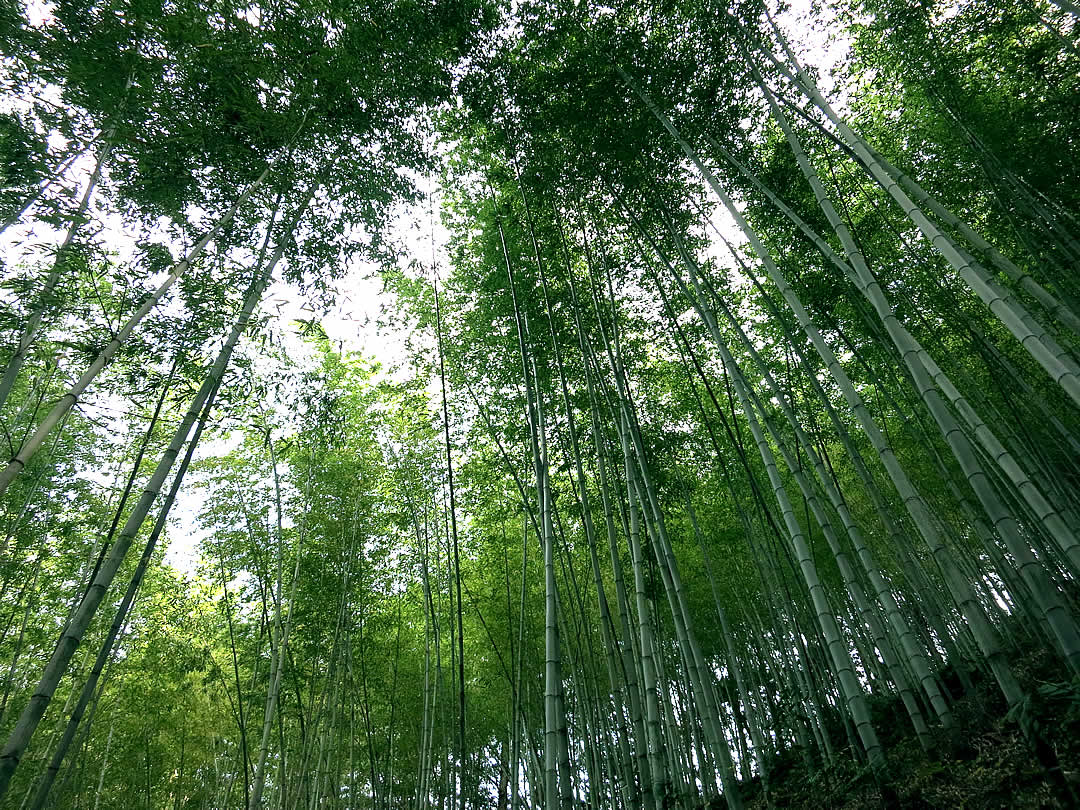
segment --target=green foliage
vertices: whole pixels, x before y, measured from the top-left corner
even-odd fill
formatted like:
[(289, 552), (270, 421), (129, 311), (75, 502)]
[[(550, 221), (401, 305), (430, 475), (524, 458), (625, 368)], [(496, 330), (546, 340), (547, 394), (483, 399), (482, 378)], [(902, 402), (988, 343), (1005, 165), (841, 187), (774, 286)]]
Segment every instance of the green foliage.
[[(0, 215), (28, 211), (11, 231), (29, 253), (3, 266), (0, 357), (12, 379), (0, 439), (11, 455), (195, 242), (218, 223), (220, 230), (0, 497), (0, 730), (11, 732), (95, 569), (149, 478), (251, 288), (266, 274), (307, 302), (305, 319), (282, 326), (264, 306), (226, 369), (168, 534), (196, 549), (193, 574), (153, 564), (52, 792), (55, 807), (207, 808), (259, 804), (276, 807), (555, 806), (544, 776), (563, 740), (572, 797), (599, 808), (739, 805), (838, 807), (1066, 806), (1080, 755), (1075, 536), (1080, 508), (1075, 395), (1078, 206), (1075, 20), (1044, 4), (868, 1), (827, 10), (851, 48), (834, 77), (846, 120), (880, 153), (987, 240), (990, 250), (930, 204), (901, 204), (860, 140), (830, 120), (759, 3), (637, 2), (611, 8), (552, 0), (310, 1), (266, 5), (198, 0), (58, 0), (34, 26), (16, 5), (0, 8), (8, 112), (0, 116)], [(331, 340), (321, 320), (359, 264), (379, 275), (386, 297), (381, 322), (411, 329), (407, 367), (391, 371)], [(3, 798), (8, 803), (33, 791), (114, 615), (110, 589)], [(408, 256), (391, 234), (401, 209), (424, 203), (417, 187), (438, 175), (447, 258)], [(1050, 352), (1066, 372), (1048, 376), (1037, 354)], [(713, 192), (730, 194), (746, 233)]]

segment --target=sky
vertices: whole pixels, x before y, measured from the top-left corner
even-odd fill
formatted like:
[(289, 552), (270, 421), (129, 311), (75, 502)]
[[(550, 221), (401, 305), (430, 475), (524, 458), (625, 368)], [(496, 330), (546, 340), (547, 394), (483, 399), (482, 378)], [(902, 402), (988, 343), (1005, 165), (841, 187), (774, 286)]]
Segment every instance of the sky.
[[(339, 282), (335, 306), (328, 312), (316, 313), (292, 285), (277, 282), (269, 288), (259, 311), (272, 314), (275, 330), (284, 335), (289, 354), (295, 359), (309, 353), (292, 325), (298, 320), (320, 316), (320, 323), (331, 342), (343, 352), (358, 352), (380, 364), (382, 377), (402, 380), (408, 373), (404, 368), (409, 358), (406, 342), (414, 328), (380, 325), (380, 310), (386, 306), (393, 306), (393, 299), (384, 291), (375, 266), (356, 262)], [(184, 486), (170, 515), (169, 545), (165, 557), (166, 563), (185, 573), (192, 573), (198, 561), (197, 545), (206, 535), (196, 517), (204, 502), (202, 490), (192, 486)], [(433, 233), (437, 267), (445, 268), (444, 248), (448, 235), (438, 222), (431, 229), (426, 203), (401, 209), (394, 226), (394, 236), (404, 247), (404, 260), (413, 259), (431, 265)], [(196, 460), (218, 456), (237, 444), (240, 436), (234, 435), (201, 445), (196, 452)], [(426, 192), (438, 196), (432, 180), (422, 182)]]
[[(290, 335), (289, 352), (302, 354), (305, 350), (290, 325), (296, 321), (318, 316), (329, 338), (345, 351), (357, 351), (380, 362), (386, 375), (395, 376), (407, 359), (406, 340), (411, 329), (380, 325), (380, 309), (394, 304), (383, 292), (381, 282), (373, 266), (355, 263), (337, 285), (339, 293), (334, 307), (327, 313), (315, 313), (295, 288), (279, 282), (270, 286), (260, 311), (271, 315), (277, 332)], [(418, 178), (418, 185), (429, 198), (415, 206), (400, 208), (391, 234), (405, 249), (406, 261), (410, 258), (429, 266), (433, 263), (445, 274), (447, 233), (438, 220), (438, 186), (433, 178)], [(777, 19), (806, 63), (820, 68), (824, 89), (831, 90), (830, 70), (841, 61), (848, 43), (828, 34), (829, 11), (819, 8), (811, 15), (811, 0), (797, 0)], [(200, 490), (187, 484), (172, 511), (166, 562), (183, 572), (193, 572), (197, 559), (196, 546), (203, 536), (196, 517), (203, 504)], [(62, 233), (42, 223), (14, 226), (0, 236), (0, 256), (9, 267), (44, 255), (64, 238)], [(115, 215), (98, 213), (102, 227), (101, 240), (114, 249), (122, 261), (134, 255), (137, 234)], [(94, 396), (92, 392), (81, 406), (103, 422), (120, 425), (118, 414), (124, 410), (122, 401)], [(207, 443), (196, 453), (199, 459), (226, 452), (236, 438), (223, 437)], [(93, 167), (93, 157), (88, 154), (74, 164), (72, 174), (82, 186)], [(28, 6), (29, 19), (37, 24), (49, 18), (49, 4), (34, 0)], [(103, 486), (112, 485), (109, 472), (87, 470), (87, 477)], [(0, 109), (16, 109), (28, 99), (0, 99)], [(733, 233), (731, 223), (719, 223), (725, 233)]]

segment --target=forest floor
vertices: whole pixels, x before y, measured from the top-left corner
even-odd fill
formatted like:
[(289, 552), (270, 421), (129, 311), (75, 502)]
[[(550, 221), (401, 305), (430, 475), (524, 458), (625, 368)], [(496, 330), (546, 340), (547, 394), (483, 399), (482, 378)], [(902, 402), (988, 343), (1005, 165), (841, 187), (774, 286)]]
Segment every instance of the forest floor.
[[(1008, 714), (993, 681), (972, 673), (973, 688), (958, 698), (952, 706), (955, 722), (953, 730), (932, 729), (933, 743), (929, 752), (922, 751), (898, 697), (874, 704), (875, 724), (887, 753), (888, 765), (879, 781), (839, 752), (833, 767), (808, 769), (797, 752), (786, 752), (771, 762), (770, 796), (767, 802), (758, 779), (743, 785), (747, 808), (826, 808), (838, 810), (862, 810), (872, 808), (939, 808), (949, 810), (964, 808), (1007, 808), (1013, 810), (1080, 807), (1080, 678), (1072, 682), (1058, 662), (1041, 649), (1028, 649), (1009, 659), (1015, 673), (1029, 692), (1029, 699)], [(950, 672), (943, 679), (954, 696), (964, 691), (955, 673)], [(836, 727), (833, 740), (844, 740), (843, 727)], [(1034, 743), (1028, 741), (1024, 729), (1030, 730)]]

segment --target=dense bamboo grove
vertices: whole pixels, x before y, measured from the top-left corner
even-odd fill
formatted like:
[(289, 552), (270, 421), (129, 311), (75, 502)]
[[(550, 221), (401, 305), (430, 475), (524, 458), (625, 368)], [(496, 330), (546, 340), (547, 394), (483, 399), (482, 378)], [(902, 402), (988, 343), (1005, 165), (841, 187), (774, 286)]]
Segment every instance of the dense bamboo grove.
[[(0, 415), (7, 461), (0, 466), (0, 806), (15, 808), (386, 808), (669, 808), (786, 806), (791, 773), (832, 790), (849, 782), (887, 806), (960, 806), (897, 783), (910, 762), (935, 763), (979, 722), (1004, 729), (1046, 784), (1045, 807), (1074, 803), (1068, 735), (1080, 702), (1080, 52), (1074, 3), (840, 1), (809, 14), (762, 1), (597, 4), (545, 0), (384, 0), (380, 3), (78, 0), (27, 5), (2, 4)], [(337, 326), (364, 272), (382, 288), (380, 331), (404, 336), (404, 355), (386, 369)]]

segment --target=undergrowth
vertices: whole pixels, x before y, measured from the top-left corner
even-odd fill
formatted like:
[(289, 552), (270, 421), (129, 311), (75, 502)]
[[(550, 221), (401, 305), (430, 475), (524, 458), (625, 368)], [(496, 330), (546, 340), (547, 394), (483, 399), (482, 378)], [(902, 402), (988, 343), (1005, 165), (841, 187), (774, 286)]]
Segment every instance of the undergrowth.
[[(860, 810), (871, 808), (939, 808), (947, 810), (986, 808), (1021, 810), (1080, 807), (1080, 679), (1067, 680), (1060, 663), (1043, 649), (1027, 649), (1010, 660), (1028, 698), (1008, 712), (991, 677), (970, 672), (973, 687), (965, 693), (955, 672), (943, 673), (942, 679), (953, 695), (954, 728), (931, 727), (932, 743), (925, 752), (917, 740), (898, 696), (872, 702), (875, 725), (886, 749), (887, 765), (877, 776), (853, 760), (847, 751), (837, 750), (833, 763), (807, 767), (800, 752), (786, 751), (771, 757), (768, 797), (758, 777), (742, 786), (747, 808), (817, 808), (841, 810)], [(836, 719), (833, 741), (845, 742), (843, 728)], [(713, 808), (726, 806), (721, 798)]]

